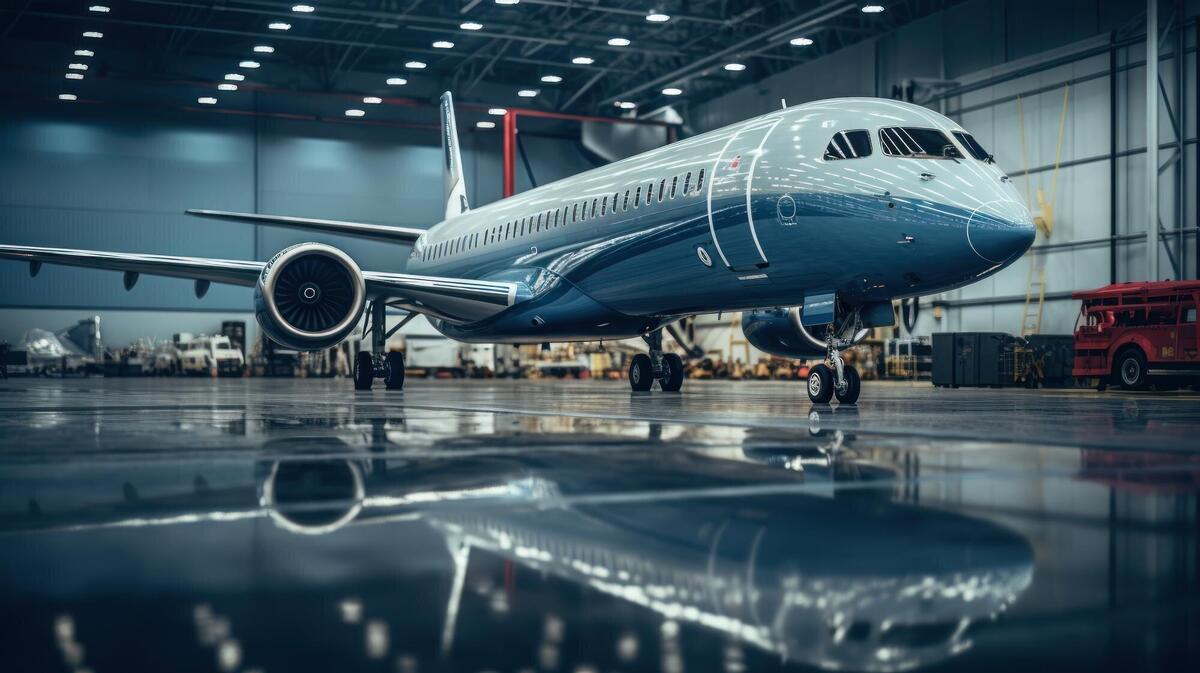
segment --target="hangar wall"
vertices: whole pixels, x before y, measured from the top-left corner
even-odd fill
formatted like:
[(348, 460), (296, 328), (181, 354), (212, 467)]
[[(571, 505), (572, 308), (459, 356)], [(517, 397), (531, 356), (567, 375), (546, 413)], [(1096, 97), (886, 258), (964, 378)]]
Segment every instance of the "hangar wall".
[[(352, 239), (193, 218), (182, 214), (186, 207), (291, 214), (424, 227), (442, 218), (439, 136), (434, 131), (369, 125), (312, 122), (215, 114), (159, 114), (94, 106), (34, 106), (0, 108), (0, 219), (5, 243), (264, 260), (283, 247), (306, 240), (327, 241), (345, 249), (365, 268), (402, 270), (409, 248)], [(145, 335), (166, 339), (176, 331), (213, 332), (226, 319), (244, 319), (253, 330), (251, 290), (214, 284), (204, 300), (194, 298), (190, 281), (143, 276), (131, 292), (123, 292), (119, 273), (48, 266), (33, 280), (22, 263), (0, 262), (0, 341), (16, 343), (30, 326), (56, 330), (98, 313), (107, 342), (120, 346)], [(500, 198), (501, 135), (468, 127), (461, 130), (466, 175), (472, 203), (481, 204)], [(523, 139), (540, 182), (555, 179), (592, 167), (574, 141), (528, 134)], [(528, 189), (528, 176), (518, 171), (519, 189)]]

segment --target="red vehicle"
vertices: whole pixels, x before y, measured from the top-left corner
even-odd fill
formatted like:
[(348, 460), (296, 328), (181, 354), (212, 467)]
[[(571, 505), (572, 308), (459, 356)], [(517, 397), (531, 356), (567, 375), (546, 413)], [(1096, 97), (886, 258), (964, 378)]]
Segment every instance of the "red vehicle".
[(1151, 378), (1195, 385), (1200, 384), (1200, 334), (1197, 330), (1197, 308), (1200, 303), (1200, 281), (1120, 282), (1094, 290), (1074, 293), (1072, 297), (1083, 300), (1075, 334), (1073, 376), (1078, 377), (1096, 377), (1099, 381), (1099, 389), (1103, 391), (1109, 383), (1118, 384), (1127, 389), (1141, 389), (1148, 386)]

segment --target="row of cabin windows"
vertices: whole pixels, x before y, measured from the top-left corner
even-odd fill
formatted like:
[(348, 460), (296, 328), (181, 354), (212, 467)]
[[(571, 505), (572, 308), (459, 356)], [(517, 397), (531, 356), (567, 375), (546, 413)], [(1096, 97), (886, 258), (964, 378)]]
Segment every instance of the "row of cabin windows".
[(428, 246), (422, 251), (422, 262), (440, 259), (491, 244), (516, 238), (605, 215), (628, 211), (631, 207), (635, 209), (642, 205), (650, 206), (657, 198), (657, 202), (701, 193), (704, 186), (705, 170), (701, 169), (695, 176), (695, 184), (691, 170), (682, 176), (661, 179), (656, 185), (653, 181), (612, 195), (594, 198), (522, 218), (478, 232), (464, 235)]

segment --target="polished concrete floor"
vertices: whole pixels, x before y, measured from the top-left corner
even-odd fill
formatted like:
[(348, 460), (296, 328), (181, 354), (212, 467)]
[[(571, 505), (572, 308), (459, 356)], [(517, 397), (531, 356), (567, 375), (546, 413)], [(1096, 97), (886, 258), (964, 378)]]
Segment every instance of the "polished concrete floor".
[(97, 671), (664, 671), (853, 670), (1200, 671), (1200, 396), (1188, 393), (934, 389), (926, 384), (866, 384), (858, 407), (811, 407), (799, 383), (688, 382), (682, 394), (632, 393), (620, 382), (411, 382), (403, 393), (355, 393), (347, 380), (13, 379), (0, 384), (0, 671)]

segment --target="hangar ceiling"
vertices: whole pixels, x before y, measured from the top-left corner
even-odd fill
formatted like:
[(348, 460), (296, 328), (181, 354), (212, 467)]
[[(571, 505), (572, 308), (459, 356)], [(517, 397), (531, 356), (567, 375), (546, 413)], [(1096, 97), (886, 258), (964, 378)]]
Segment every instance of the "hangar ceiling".
[[(362, 121), (405, 118), (385, 115), (379, 103), (424, 107), (443, 90), (454, 90), (460, 102), (613, 116), (653, 110), (667, 104), (694, 104), (956, 4), (958, 0), (782, 0), (770, 3), (717, 0), (604, 2), (581, 0), (306, 0), (305, 4), (284, 0), (10, 0), (0, 7), (0, 68), (19, 74), (19, 94), (51, 100), (61, 92), (88, 101), (249, 111), (341, 118), (345, 109), (363, 109)], [(862, 11), (874, 3), (884, 11)]]

